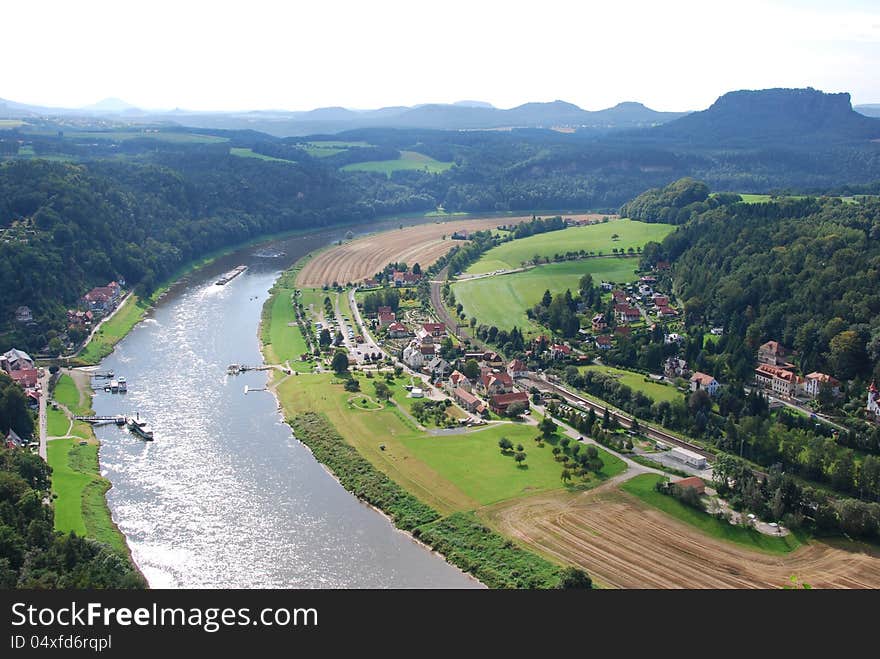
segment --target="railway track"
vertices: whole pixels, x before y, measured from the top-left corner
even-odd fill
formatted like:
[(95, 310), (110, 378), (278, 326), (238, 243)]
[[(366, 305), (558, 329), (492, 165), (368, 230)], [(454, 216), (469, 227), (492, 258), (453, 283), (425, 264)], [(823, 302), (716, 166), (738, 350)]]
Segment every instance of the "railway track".
[[(632, 425), (632, 417), (622, 414), (603, 404), (598, 403), (544, 379), (534, 379), (530, 378), (526, 381), (532, 386), (557, 393), (570, 402), (585, 408), (593, 410), (599, 414), (604, 414), (604, 410), (608, 409), (609, 415), (624, 427), (629, 429)], [(689, 442), (667, 432), (640, 422), (639, 427), (645, 436), (687, 449), (705, 457), (710, 462), (714, 461), (715, 455), (699, 445)]]

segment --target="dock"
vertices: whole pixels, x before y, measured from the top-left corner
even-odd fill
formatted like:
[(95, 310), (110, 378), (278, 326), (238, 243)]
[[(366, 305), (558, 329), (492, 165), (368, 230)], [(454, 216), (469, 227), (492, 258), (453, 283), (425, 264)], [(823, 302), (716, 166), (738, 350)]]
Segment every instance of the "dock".
[(82, 421), (94, 424), (95, 425), (102, 425), (110, 423), (114, 423), (120, 426), (125, 425), (125, 417), (120, 415), (115, 416), (76, 416), (73, 418), (77, 421)]
[(271, 370), (273, 366), (262, 365), (260, 366), (252, 366), (240, 364), (230, 364), (227, 368), (227, 373), (231, 375), (237, 375), (237, 374), (249, 371), (260, 371)]

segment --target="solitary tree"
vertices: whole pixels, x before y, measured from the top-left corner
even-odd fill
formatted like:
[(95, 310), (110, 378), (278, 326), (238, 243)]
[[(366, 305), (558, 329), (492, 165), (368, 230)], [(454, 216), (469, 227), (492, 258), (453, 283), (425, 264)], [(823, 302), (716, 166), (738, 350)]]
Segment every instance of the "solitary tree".
[(513, 443), (506, 437), (501, 437), (498, 442), (498, 444), (502, 452), (505, 453), (513, 449)]
[(542, 434), (545, 438), (549, 438), (558, 428), (557, 424), (548, 416), (545, 416), (539, 424), (538, 427)]
[(338, 374), (344, 373), (348, 371), (349, 363), (347, 352), (339, 348), (335, 353), (331, 363), (331, 367), (334, 372)]
[(391, 395), (391, 390), (387, 383), (378, 379), (374, 384), (375, 389), (377, 397), (381, 400), (386, 400), (390, 399)]
[(592, 589), (592, 580), (587, 573), (579, 568), (571, 567), (566, 567), (560, 574), (560, 579), (556, 589)]
[(514, 456), (514, 459), (518, 465), (522, 465), (524, 462), (526, 458), (526, 453), (522, 451), (518, 451)]

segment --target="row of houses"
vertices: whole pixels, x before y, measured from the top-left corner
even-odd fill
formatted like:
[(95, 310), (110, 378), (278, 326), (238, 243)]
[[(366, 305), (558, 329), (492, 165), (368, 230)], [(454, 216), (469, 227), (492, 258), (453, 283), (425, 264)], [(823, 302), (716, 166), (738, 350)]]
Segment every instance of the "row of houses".
[(39, 373), (34, 364), (33, 359), (25, 352), (14, 348), (0, 355), (0, 371), (5, 373), (24, 390), (30, 405), (34, 406), (38, 405), (42, 394), (39, 379)]
[(841, 382), (832, 376), (821, 372), (812, 372), (804, 376), (800, 376), (794, 371), (795, 365), (788, 360), (795, 353), (778, 342), (772, 340), (766, 342), (759, 347), (757, 355), (758, 364), (754, 371), (756, 384), (780, 396), (791, 397), (805, 396), (813, 399), (817, 398), (823, 386), (827, 386), (835, 396), (839, 395)]
[[(518, 403), (528, 405), (529, 400), (527, 392), (518, 392), (514, 390), (514, 378), (527, 375), (526, 364), (517, 358), (508, 364), (506, 369), (493, 368), (483, 365), (478, 378), (473, 382), (457, 369), (450, 375), (447, 385), (456, 402), (471, 413), (484, 414), (487, 408), (498, 415), (505, 415), (511, 404)], [(488, 406), (481, 398), (477, 394), (488, 400)]]

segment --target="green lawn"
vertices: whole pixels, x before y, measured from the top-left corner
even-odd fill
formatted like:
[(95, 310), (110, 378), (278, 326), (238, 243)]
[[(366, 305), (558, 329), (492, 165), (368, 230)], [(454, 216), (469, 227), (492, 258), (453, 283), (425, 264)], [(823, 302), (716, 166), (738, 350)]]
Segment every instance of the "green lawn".
[(602, 365), (589, 365), (580, 368), (582, 372), (588, 370), (598, 371), (612, 376), (635, 391), (640, 391), (656, 402), (664, 401), (673, 402), (680, 399), (682, 395), (674, 386), (661, 384), (656, 382), (646, 382), (642, 374)]
[(150, 305), (141, 300), (137, 296), (132, 294), (109, 320), (101, 326), (78, 356), (81, 362), (89, 364), (95, 364), (112, 352), (113, 348), (143, 317)]
[(82, 446), (79, 439), (56, 439), (47, 444), (47, 460), (52, 469), (52, 490), (58, 496), (54, 501), (55, 529), (65, 533), (72, 531), (78, 535), (91, 537), (108, 544), (121, 553), (126, 554), (128, 550), (123, 536), (114, 524), (105, 500), (105, 492), (110, 486), (110, 482), (100, 476), (98, 461), (98, 444), (93, 440)]
[[(570, 228), (541, 234), (508, 242), (486, 252), (481, 259), (468, 268), (467, 273), (478, 274), (504, 269), (519, 268), (525, 262), (531, 261), (535, 255), (552, 258), (555, 254), (564, 254), (571, 251), (600, 252), (612, 255), (612, 249), (625, 250), (644, 246), (649, 241), (659, 242), (675, 228), (671, 225), (656, 223), (646, 223), (623, 219), (587, 226)], [(615, 234), (619, 236), (617, 240), (610, 238)]]
[(348, 141), (328, 140), (326, 141), (313, 141), (307, 142), (298, 146), (307, 152), (310, 156), (320, 158), (332, 156), (347, 150), (353, 147), (368, 147), (372, 145), (367, 142), (361, 141)]
[[(403, 441), (414, 454), (479, 503), (486, 505), (513, 498), (564, 487), (561, 477), (563, 466), (554, 459), (552, 442), (539, 448), (533, 438), (539, 434), (535, 427), (518, 424), (506, 424), (459, 435), (409, 437)], [(625, 465), (622, 461), (600, 449), (600, 456), (605, 464), (599, 478), (593, 477), (586, 483), (591, 487), (624, 469)], [(507, 437), (516, 445), (521, 443), (527, 455), (526, 468), (517, 467), (512, 455), (502, 455), (497, 443), (501, 437)], [(583, 481), (575, 476), (570, 483), (575, 484)]]
[(537, 304), (546, 289), (555, 294), (570, 289), (575, 292), (584, 273), (591, 273), (595, 281), (603, 280), (624, 283), (633, 280), (638, 260), (634, 258), (594, 258), (542, 265), (523, 272), (454, 283), (453, 290), (456, 300), (461, 303), (468, 317), (475, 316), (479, 323), (506, 329), (516, 326), (531, 334), (537, 333), (540, 329), (526, 317), (525, 310)]
[(59, 409), (55, 410), (51, 406), (47, 406), (47, 435), (50, 437), (59, 437), (67, 435), (70, 425), (70, 421), (63, 411)]
[(432, 173), (438, 173), (449, 169), (453, 163), (449, 162), (441, 162), (420, 153), (409, 151), (401, 151), (401, 156), (397, 160), (371, 161), (350, 164), (342, 167), (342, 171), (356, 171), (379, 172), (389, 175), (394, 171), (403, 170), (423, 170)]
[(641, 474), (621, 485), (621, 489), (635, 496), (651, 506), (697, 528), (708, 535), (718, 539), (736, 543), (760, 551), (780, 554), (792, 551), (802, 544), (802, 540), (793, 533), (783, 537), (769, 536), (756, 531), (735, 526), (689, 507), (670, 496), (656, 492), (653, 485), (663, 478), (655, 474)]
[(307, 344), (299, 327), (288, 325), (297, 321), (291, 299), (294, 289), (280, 288), (266, 304), (261, 327), (261, 334), (267, 363), (282, 363), (289, 360), (292, 368), (300, 372), (310, 372), (313, 367), (311, 363), (301, 361), (300, 356), (307, 351)]
[(289, 160), (270, 156), (258, 153), (249, 148), (233, 147), (230, 150), (230, 155), (240, 157), (260, 159), (260, 160), (295, 164), (296, 161)]
[(73, 379), (68, 375), (64, 374), (59, 379), (54, 390), (54, 398), (60, 403), (66, 407), (76, 415), (84, 416), (89, 412), (90, 408), (86, 401), (81, 401), (80, 394)]

